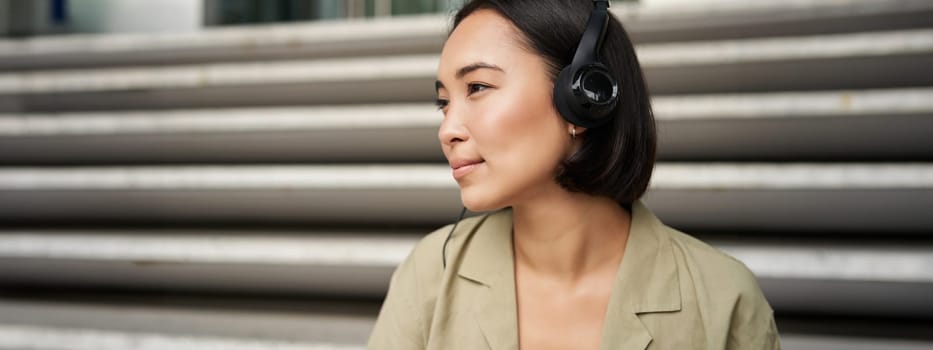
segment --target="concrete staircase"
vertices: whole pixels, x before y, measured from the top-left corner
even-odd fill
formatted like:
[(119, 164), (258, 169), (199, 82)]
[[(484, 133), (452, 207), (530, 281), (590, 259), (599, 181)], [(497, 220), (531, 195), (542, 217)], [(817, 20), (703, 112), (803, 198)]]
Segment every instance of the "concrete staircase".
[[(358, 349), (364, 346), (392, 271), (423, 234), (456, 218), (460, 197), (437, 145), (436, 129), (441, 117), (430, 104), (437, 59), (447, 26), (445, 17), (427, 16), (368, 21), (214, 29), (183, 35), (79, 35), (0, 42), (0, 349)], [(927, 349), (933, 346), (933, 159), (933, 4), (926, 0), (814, 0), (740, 3), (707, 8), (613, 6), (633, 37), (652, 90), (661, 135), (660, 160), (645, 202), (668, 224), (700, 237), (743, 261), (755, 272), (776, 313), (785, 349)]]

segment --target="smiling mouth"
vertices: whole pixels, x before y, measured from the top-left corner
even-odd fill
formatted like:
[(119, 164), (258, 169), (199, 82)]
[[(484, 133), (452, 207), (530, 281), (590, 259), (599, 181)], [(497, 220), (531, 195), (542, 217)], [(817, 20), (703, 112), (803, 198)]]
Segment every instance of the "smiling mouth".
[(485, 163), (482, 159), (481, 161), (472, 162), (461, 165), (457, 167), (452, 167), (452, 173), (454, 178), (458, 180), (462, 178), (470, 173), (475, 169)]

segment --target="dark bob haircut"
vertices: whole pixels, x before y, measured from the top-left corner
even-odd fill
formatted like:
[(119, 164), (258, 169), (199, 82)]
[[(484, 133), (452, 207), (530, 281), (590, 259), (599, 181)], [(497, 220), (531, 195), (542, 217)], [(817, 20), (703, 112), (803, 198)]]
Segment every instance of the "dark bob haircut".
[[(655, 162), (657, 135), (647, 87), (632, 43), (622, 25), (614, 16), (610, 17), (600, 54), (601, 62), (611, 70), (619, 83), (620, 104), (612, 121), (602, 126), (585, 130), (580, 149), (565, 161), (555, 180), (567, 190), (609, 197), (630, 210), (631, 203), (640, 198), (647, 189)], [(451, 32), (469, 15), (480, 9), (493, 10), (511, 22), (523, 36), (518, 39), (528, 51), (541, 57), (547, 62), (549, 78), (553, 81), (562, 68), (570, 63), (593, 6), (590, 0), (470, 0), (455, 14)]]

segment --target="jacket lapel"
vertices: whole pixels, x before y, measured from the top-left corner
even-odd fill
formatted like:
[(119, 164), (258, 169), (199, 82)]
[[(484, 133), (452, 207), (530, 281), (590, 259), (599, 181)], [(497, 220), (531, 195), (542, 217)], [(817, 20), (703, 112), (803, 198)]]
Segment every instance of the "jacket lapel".
[(651, 334), (637, 316), (645, 313), (678, 311), (682, 307), (679, 280), (670, 239), (660, 222), (641, 201), (637, 199), (632, 206), (632, 218), (629, 235), (624, 254), (610, 298), (605, 322), (601, 349), (612, 349), (639, 350), (646, 349), (652, 339)]
[(482, 228), (476, 231), (464, 256), (458, 274), (462, 277), (475, 282), (471, 287), (476, 288), (474, 302), (476, 320), (491, 350), (518, 350), (516, 305), (515, 298), (514, 271), (512, 240), (511, 207), (491, 214), (483, 223)]

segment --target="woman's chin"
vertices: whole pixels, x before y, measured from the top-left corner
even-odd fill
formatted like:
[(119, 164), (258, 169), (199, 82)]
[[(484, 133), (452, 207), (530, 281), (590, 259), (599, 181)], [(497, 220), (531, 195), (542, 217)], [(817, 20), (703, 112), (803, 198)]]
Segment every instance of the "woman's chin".
[(461, 189), (461, 201), (464, 207), (465, 207), (472, 212), (482, 212), (496, 210), (505, 207), (498, 198), (488, 193), (482, 193), (473, 189)]

